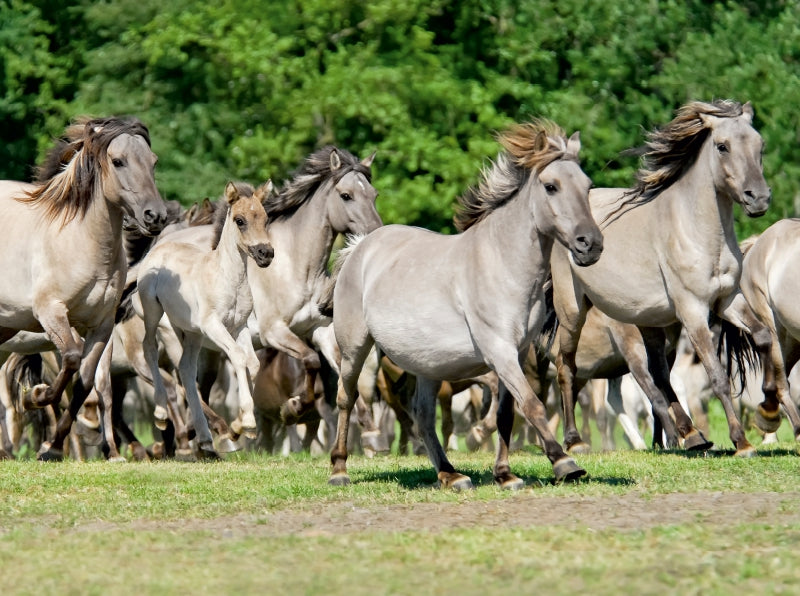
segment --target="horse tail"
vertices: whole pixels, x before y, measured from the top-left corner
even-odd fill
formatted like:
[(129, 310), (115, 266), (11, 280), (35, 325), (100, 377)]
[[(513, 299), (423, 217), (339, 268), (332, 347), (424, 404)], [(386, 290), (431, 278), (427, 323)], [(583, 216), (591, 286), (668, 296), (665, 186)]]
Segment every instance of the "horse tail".
[(538, 347), (546, 353), (550, 352), (556, 337), (559, 323), (554, 307), (552, 277), (548, 277), (543, 286), (545, 310), (545, 316), (542, 328), (539, 334)]
[(732, 381), (738, 381), (739, 390), (736, 395), (740, 395), (745, 391), (747, 371), (751, 368), (760, 365), (756, 345), (751, 335), (747, 332), (738, 328), (728, 321), (720, 320), (721, 326), (717, 352), (719, 357), (725, 354), (728, 378)]
[(41, 354), (37, 353), (27, 355), (16, 353), (12, 353), (4, 364), (5, 380), (14, 408), (18, 411), (22, 411), (22, 396), (31, 391), (33, 387), (43, 382), (43, 360)]
[(347, 235), (346, 244), (338, 253), (334, 262), (330, 276), (321, 296), (318, 306), (321, 314), (327, 317), (333, 317), (333, 296), (335, 287), (340, 271), (347, 259), (356, 247), (366, 235), (364, 234)]

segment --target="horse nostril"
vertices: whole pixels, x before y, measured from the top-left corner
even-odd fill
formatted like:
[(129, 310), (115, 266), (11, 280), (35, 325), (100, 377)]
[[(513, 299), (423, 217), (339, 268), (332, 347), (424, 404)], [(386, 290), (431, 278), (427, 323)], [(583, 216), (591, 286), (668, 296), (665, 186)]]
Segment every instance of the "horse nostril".
[(144, 211), (144, 215), (143, 215), (145, 223), (151, 223), (155, 221), (157, 221), (158, 215), (153, 212), (152, 210), (148, 209)]
[(751, 190), (745, 190), (744, 193), (747, 198), (753, 200), (751, 199), (755, 199), (755, 193)]

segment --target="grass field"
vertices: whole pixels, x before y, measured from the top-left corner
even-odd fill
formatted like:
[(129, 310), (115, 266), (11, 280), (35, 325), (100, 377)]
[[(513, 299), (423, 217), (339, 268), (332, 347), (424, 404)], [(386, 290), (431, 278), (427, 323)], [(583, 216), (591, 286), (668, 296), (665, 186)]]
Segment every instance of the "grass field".
[[(799, 450), (783, 428), (779, 445), (759, 447), (759, 457), (742, 461), (723, 449), (702, 456), (675, 452), (634, 452), (626, 450), (577, 457), (590, 475), (576, 484), (553, 485), (551, 466), (535, 448), (512, 455), (512, 468), (528, 485), (519, 493), (504, 493), (491, 484), (492, 453), (452, 454), (454, 465), (472, 477), (477, 489), (466, 493), (443, 492), (434, 488), (435, 476), (426, 458), (412, 457), (350, 458), (351, 487), (328, 487), (328, 457), (293, 456), (286, 458), (237, 453), (218, 463), (193, 464), (169, 462), (113, 464), (96, 461), (53, 464), (24, 461), (0, 462), (0, 594), (252, 594), (491, 594), (495, 593), (684, 594), (799, 593), (800, 575), (796, 553), (800, 545)], [(719, 446), (730, 445), (716, 415), (711, 434)]]

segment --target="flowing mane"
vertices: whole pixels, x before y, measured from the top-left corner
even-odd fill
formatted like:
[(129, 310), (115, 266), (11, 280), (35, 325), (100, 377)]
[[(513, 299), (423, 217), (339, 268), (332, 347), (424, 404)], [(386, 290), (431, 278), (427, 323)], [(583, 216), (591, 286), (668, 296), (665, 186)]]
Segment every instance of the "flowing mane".
[[(326, 146), (309, 155), (290, 181), (284, 184), (278, 193), (268, 200), (266, 207), (268, 217), (272, 220), (288, 217), (302, 204), (310, 198), (321, 184), (332, 178), (334, 183), (339, 181), (343, 176), (352, 171), (361, 172), (371, 183), (371, 169), (360, 162), (354, 155), (347, 151), (333, 146)], [(339, 155), (341, 165), (337, 170), (331, 170), (331, 155), (334, 151)]]
[(637, 183), (631, 194), (637, 202), (648, 202), (679, 179), (695, 161), (708, 134), (709, 130), (701, 116), (706, 115), (721, 118), (731, 118), (743, 115), (743, 105), (731, 100), (716, 100), (710, 103), (696, 101), (685, 105), (679, 109), (675, 118), (663, 128), (650, 132), (642, 152), (644, 165), (637, 173)]
[(454, 223), (458, 231), (462, 232), (481, 220), (494, 210), (506, 203), (524, 185), (531, 171), (537, 175), (548, 165), (557, 159), (577, 159), (567, 152), (567, 139), (562, 129), (550, 120), (536, 120), (522, 124), (516, 124), (497, 137), (504, 149), (489, 168), (483, 168), (482, 178), (478, 185), (469, 188), (460, 198), (454, 218)]
[(113, 117), (98, 119), (80, 117), (67, 128), (62, 139), (58, 140), (37, 170), (35, 181), (36, 187), (18, 200), (30, 204), (44, 206), (46, 217), (52, 221), (61, 216), (65, 224), (76, 217), (85, 215), (92, 201), (96, 182), (106, 166), (106, 152), (112, 140), (122, 134), (141, 135), (150, 146), (150, 139), (147, 127), (135, 118), (121, 118)]

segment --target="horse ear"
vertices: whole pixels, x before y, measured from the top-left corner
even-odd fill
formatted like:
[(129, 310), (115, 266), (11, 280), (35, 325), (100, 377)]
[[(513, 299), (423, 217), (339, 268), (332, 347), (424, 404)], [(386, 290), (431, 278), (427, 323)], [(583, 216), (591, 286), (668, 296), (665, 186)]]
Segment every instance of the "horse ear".
[(534, 152), (541, 152), (547, 149), (548, 145), (548, 141), (546, 133), (544, 131), (540, 131), (534, 140)]
[(368, 157), (361, 160), (361, 164), (368, 168), (370, 168), (373, 162), (376, 155), (377, 151), (373, 151), (373, 153)]
[(338, 152), (333, 148), (330, 155), (330, 165), (331, 171), (337, 171), (341, 166), (341, 161)]
[(743, 115), (747, 118), (748, 122), (752, 123), (754, 112), (752, 105), (750, 101), (749, 101), (744, 104), (742, 108), (743, 112)]
[(566, 153), (578, 156), (581, 146), (580, 137), (580, 131), (576, 131), (568, 138), (567, 144)]
[(254, 194), (264, 206), (266, 203), (273, 191), (274, 187), (270, 178), (266, 182), (257, 188)]
[(232, 181), (229, 181), (226, 186), (225, 191), (225, 196), (226, 200), (229, 205), (234, 203), (239, 197), (236, 187)]

